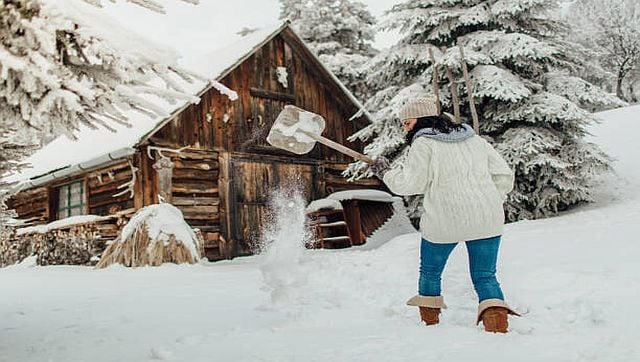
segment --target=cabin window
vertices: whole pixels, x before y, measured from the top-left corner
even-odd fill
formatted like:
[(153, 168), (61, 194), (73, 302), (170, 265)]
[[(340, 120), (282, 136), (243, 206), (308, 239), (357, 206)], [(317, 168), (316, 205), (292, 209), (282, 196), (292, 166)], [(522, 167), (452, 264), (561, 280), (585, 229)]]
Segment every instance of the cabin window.
[(58, 197), (57, 219), (61, 219), (72, 216), (82, 215), (84, 210), (84, 181), (80, 181), (57, 187)]

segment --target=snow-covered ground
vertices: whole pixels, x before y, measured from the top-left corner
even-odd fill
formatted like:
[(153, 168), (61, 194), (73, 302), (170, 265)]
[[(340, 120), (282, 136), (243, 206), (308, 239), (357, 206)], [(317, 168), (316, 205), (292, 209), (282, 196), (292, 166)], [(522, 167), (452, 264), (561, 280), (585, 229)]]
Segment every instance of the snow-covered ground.
[(309, 251), (284, 247), (276, 258), (260, 256), (197, 265), (131, 269), (113, 267), (103, 270), (81, 267), (29, 267), (27, 263), (0, 270), (0, 361), (373, 361), (640, 361), (640, 261), (640, 157), (640, 106), (605, 112), (605, 122), (592, 128), (593, 139), (616, 159), (616, 174), (604, 177), (597, 189), (597, 202), (558, 217), (507, 225), (501, 252), (500, 278), (509, 303), (525, 315), (511, 320), (511, 332), (505, 335), (487, 334), (474, 324), (477, 303), (467, 271), (465, 247), (457, 247), (445, 272), (443, 293), (450, 308), (443, 313), (440, 326), (430, 327), (420, 325), (416, 309), (403, 305), (416, 292), (419, 234), (403, 235), (373, 250)]

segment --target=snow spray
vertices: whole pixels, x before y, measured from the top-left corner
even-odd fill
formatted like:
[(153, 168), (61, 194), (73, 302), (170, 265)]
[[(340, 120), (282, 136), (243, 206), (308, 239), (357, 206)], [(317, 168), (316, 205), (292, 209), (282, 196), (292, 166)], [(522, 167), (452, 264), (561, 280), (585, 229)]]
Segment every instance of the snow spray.
[(282, 187), (273, 191), (270, 198), (269, 209), (266, 224), (261, 241), (261, 270), (264, 281), (263, 289), (270, 292), (271, 302), (276, 305), (284, 305), (299, 301), (301, 287), (306, 284), (310, 271), (305, 264), (305, 245), (309, 239), (309, 234), (305, 226), (306, 214), (306, 202), (299, 182), (289, 182)]

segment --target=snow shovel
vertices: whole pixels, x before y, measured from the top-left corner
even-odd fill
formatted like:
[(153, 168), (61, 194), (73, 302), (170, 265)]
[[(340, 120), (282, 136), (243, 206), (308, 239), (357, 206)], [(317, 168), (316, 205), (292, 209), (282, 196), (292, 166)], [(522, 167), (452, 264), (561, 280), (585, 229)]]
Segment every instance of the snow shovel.
[(267, 141), (273, 146), (298, 154), (304, 154), (310, 152), (314, 147), (317, 141), (335, 150), (359, 160), (370, 164), (374, 163), (373, 159), (331, 140), (326, 138), (321, 135), (325, 127), (325, 121), (323, 117), (319, 115), (305, 110), (292, 105), (286, 105), (276, 119), (267, 137)]

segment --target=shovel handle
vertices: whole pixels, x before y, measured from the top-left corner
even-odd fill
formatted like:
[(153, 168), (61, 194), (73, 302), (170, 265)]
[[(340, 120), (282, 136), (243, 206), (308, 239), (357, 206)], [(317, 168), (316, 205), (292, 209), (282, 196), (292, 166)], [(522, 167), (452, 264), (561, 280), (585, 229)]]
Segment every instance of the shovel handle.
[(352, 157), (360, 161), (365, 162), (369, 164), (373, 164), (376, 162), (371, 158), (351, 149), (341, 144), (319, 135), (299, 130), (298, 132), (303, 133), (308, 136), (330, 148)]

